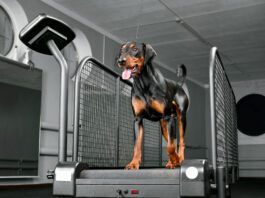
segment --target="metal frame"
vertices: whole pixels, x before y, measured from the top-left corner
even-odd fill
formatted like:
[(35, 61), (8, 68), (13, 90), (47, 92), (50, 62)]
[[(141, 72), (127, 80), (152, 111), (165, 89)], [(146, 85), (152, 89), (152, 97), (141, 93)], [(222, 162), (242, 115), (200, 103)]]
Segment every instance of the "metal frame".
[[(102, 69), (107, 72), (114, 76), (116, 79), (116, 89), (119, 90), (119, 82), (122, 81), (125, 83), (131, 86), (132, 84), (128, 81), (123, 81), (124, 80), (120, 79), (120, 75), (112, 70), (111, 70), (106, 66), (96, 59), (92, 57), (85, 57), (81, 62), (77, 71), (75, 75), (75, 83), (74, 102), (74, 122), (73, 120), (74, 126), (73, 146), (73, 156), (72, 161), (78, 161), (78, 144), (79, 130), (80, 122), (79, 124), (80, 112), (79, 106), (80, 94), (80, 87), (81, 83), (80, 78), (82, 71), (85, 66), (85, 65), (87, 62), (91, 62), (95, 64)], [(116, 100), (117, 113), (119, 110), (118, 111), (119, 104), (119, 100)], [(116, 95), (116, 97), (119, 98), (119, 93), (117, 90)], [(118, 121), (118, 117), (116, 121), (117, 123)]]
[[(210, 66), (209, 70), (210, 84), (210, 102), (211, 130), (211, 143), (212, 151), (211, 155), (212, 161), (214, 182), (216, 185), (219, 198), (226, 196), (226, 189), (231, 183), (235, 182), (238, 178), (238, 157), (237, 138), (236, 115), (235, 108), (236, 102), (234, 93), (229, 80), (226, 73), (220, 56), (218, 52), (217, 47), (212, 47), (210, 54)], [(218, 118), (217, 114), (220, 109), (218, 110), (215, 108), (220, 108), (216, 103), (218, 94), (223, 96), (223, 99), (227, 98), (225, 101), (229, 103), (228, 107), (224, 106), (223, 124), (222, 129), (218, 129), (217, 124)], [(223, 158), (224, 164), (218, 163), (218, 159), (223, 157), (218, 152), (218, 142), (217, 135), (221, 131), (224, 136), (224, 154)], [(220, 77), (223, 84), (218, 84), (215, 80)], [(217, 88), (224, 90), (221, 94)], [(229, 125), (225, 121), (229, 121), (232, 126), (227, 126)], [(217, 74), (221, 71), (221, 73)], [(230, 129), (227, 128), (230, 127)]]
[(68, 65), (64, 57), (53, 40), (49, 40), (47, 44), (51, 52), (56, 59), (60, 66), (61, 72), (61, 80), (60, 99), (60, 103), (59, 130), (59, 162), (63, 162), (66, 161), (67, 151), (67, 121), (68, 109), (67, 111), (68, 103), (68, 82), (69, 70)]

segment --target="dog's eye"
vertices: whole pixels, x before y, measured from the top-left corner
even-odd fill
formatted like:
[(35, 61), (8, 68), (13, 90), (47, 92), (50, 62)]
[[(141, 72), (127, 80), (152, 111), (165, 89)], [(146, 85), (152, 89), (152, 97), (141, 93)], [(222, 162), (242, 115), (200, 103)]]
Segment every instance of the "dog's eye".
[(131, 49), (135, 52), (139, 50), (136, 48)]

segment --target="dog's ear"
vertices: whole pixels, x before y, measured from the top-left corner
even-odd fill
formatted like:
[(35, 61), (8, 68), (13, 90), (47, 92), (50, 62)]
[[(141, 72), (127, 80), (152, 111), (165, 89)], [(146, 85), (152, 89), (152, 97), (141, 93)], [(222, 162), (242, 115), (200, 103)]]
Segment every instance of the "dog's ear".
[(144, 64), (145, 64), (152, 60), (157, 54), (150, 44), (143, 44), (144, 58)]

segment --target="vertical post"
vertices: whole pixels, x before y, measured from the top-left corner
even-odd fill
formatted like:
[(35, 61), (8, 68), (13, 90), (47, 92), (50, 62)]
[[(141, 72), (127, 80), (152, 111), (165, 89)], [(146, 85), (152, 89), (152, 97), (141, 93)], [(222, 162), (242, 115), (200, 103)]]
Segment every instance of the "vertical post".
[(116, 120), (115, 118), (116, 124), (115, 122), (116, 126), (116, 153), (115, 166), (118, 167), (119, 165), (119, 113), (120, 97), (120, 77), (117, 77), (116, 80), (116, 105), (115, 103), (116, 107), (116, 113), (115, 111)]
[(217, 167), (217, 198), (226, 198), (226, 190), (225, 175), (225, 167), (221, 166)]
[(214, 180), (216, 183), (217, 177), (216, 171), (217, 167), (217, 152), (216, 129), (216, 121), (215, 104), (215, 100), (214, 85), (215, 87), (214, 79), (215, 61), (217, 49), (218, 48), (214, 47), (211, 49), (210, 56), (210, 67), (209, 72), (210, 80), (209, 78), (210, 88), (210, 105), (211, 113), (210, 111), (211, 121), (211, 142), (212, 158), (212, 162), (214, 173)]
[(232, 168), (232, 174), (231, 172), (232, 176), (231, 181), (232, 179), (231, 183), (234, 183), (232, 184), (236, 183), (236, 170), (234, 166)]
[(47, 44), (51, 52), (59, 63), (61, 71), (61, 77), (60, 75), (61, 80), (60, 87), (60, 101), (59, 128), (59, 149), (58, 153), (59, 157), (59, 162), (64, 162), (66, 161), (67, 147), (67, 120), (68, 108), (67, 110), (68, 102), (68, 85), (69, 69), (66, 61), (62, 54), (53, 40), (51, 40), (47, 42)]
[(79, 106), (80, 96), (80, 76), (78, 71), (75, 77), (75, 84), (74, 101), (74, 119), (73, 121), (74, 125), (73, 136), (72, 153), (73, 151), (72, 161), (77, 162), (78, 160), (78, 145), (79, 129), (80, 125), (79, 120), (80, 110)]

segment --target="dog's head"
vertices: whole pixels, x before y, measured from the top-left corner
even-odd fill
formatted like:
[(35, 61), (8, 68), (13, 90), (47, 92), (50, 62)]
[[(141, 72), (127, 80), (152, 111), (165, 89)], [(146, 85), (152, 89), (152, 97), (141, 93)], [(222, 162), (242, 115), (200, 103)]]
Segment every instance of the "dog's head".
[(128, 79), (132, 78), (139, 77), (142, 71), (143, 67), (155, 57), (156, 53), (152, 47), (148, 44), (133, 42), (128, 42), (126, 43), (121, 45), (120, 50), (120, 52), (117, 61), (117, 65), (125, 70), (123, 71), (122, 75), (122, 78), (127, 80)]

